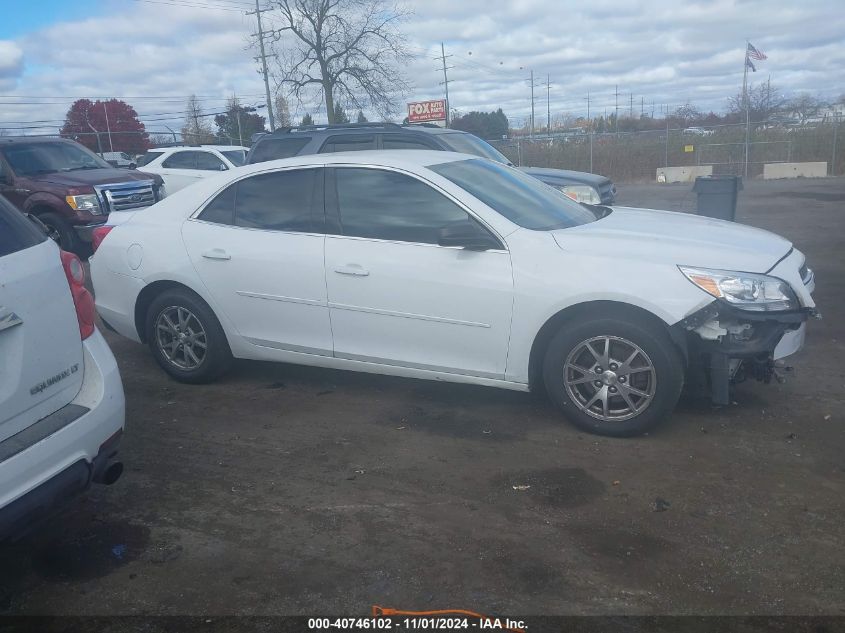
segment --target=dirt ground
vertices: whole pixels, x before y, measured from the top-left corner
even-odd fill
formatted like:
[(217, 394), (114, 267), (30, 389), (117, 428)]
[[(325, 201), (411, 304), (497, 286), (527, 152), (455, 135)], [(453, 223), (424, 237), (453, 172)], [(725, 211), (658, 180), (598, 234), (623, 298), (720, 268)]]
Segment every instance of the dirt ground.
[[(111, 488), (97, 487), (52, 523), (16, 545), (0, 549), (0, 612), (10, 614), (314, 614), (367, 615), (372, 604), (405, 609), (459, 608), (502, 614), (845, 614), (845, 415), (843, 411), (845, 336), (845, 179), (748, 182), (740, 198), (739, 221), (783, 233), (805, 252), (817, 276), (816, 300), (825, 319), (810, 323), (807, 348), (792, 360), (795, 368), (787, 384), (744, 383), (736, 389), (733, 405), (719, 410), (683, 402), (670, 422), (647, 437), (620, 440), (595, 437), (574, 430), (541, 398), (516, 392), (244, 361), (219, 384), (184, 386), (166, 379), (144, 347), (106, 333), (122, 370), (128, 405), (123, 478)], [(620, 185), (619, 204), (691, 211), (696, 206), (690, 185)]]

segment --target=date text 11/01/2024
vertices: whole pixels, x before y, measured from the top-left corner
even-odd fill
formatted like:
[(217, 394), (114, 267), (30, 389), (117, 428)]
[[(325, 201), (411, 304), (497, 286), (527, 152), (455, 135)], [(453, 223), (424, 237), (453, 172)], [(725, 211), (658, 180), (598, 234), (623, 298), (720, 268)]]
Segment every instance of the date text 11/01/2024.
[(358, 630), (386, 630), (395, 629), (418, 630), (466, 630), (473, 629), (511, 631), (517, 633), (524, 633), (526, 629), (524, 621), (481, 616), (475, 617), (442, 617), (413, 615), (415, 616), (386, 616), (362, 618), (308, 618), (308, 630), (326, 630), (335, 629)]

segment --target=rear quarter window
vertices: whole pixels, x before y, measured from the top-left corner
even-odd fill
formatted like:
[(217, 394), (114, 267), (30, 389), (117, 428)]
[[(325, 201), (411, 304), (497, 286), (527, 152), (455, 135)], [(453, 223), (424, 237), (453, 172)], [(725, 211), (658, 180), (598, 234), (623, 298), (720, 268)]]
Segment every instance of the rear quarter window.
[(142, 166), (147, 165), (155, 160), (159, 157), (162, 156), (164, 152), (154, 152), (150, 151), (138, 159), (137, 166)]
[(0, 258), (36, 245), (48, 238), (29, 220), (22, 213), (0, 198)]
[(298, 137), (294, 138), (269, 138), (259, 141), (253, 150), (249, 158), (250, 164), (292, 157), (297, 155), (310, 141), (311, 137)]

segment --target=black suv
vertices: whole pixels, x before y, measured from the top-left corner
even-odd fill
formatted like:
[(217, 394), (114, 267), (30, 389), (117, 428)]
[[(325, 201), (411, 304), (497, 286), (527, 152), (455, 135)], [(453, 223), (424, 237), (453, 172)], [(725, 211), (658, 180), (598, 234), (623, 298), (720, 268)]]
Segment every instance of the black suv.
[[(367, 123), (363, 124), (320, 125), (279, 128), (275, 132), (256, 135), (246, 161), (250, 164), (308, 154), (384, 149), (422, 149), (460, 152), (479, 156), (513, 166), (507, 158), (487, 142), (467, 132), (443, 128), (432, 124), (401, 125), (390, 123)], [(521, 170), (562, 191), (577, 201), (593, 204), (614, 204), (617, 189), (611, 180), (603, 176), (577, 171), (528, 167), (520, 167)]]

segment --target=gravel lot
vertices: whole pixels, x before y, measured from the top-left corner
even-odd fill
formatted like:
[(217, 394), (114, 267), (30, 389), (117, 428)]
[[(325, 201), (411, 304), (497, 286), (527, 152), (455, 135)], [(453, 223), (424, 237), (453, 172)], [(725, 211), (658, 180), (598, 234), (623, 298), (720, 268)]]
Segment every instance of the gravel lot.
[[(195, 387), (170, 382), (154, 363), (146, 348), (107, 333), (122, 370), (128, 404), (124, 478), (110, 488), (98, 487), (52, 523), (15, 546), (0, 549), (0, 612), (19, 614), (367, 614), (372, 604), (404, 609), (459, 608), (502, 614), (845, 614), (845, 418), (841, 406), (845, 377), (845, 179), (748, 182), (740, 200), (739, 221), (783, 233), (805, 252), (817, 275), (816, 300), (825, 319), (811, 322), (807, 348), (792, 360), (796, 368), (786, 384), (743, 383), (736, 389), (733, 405), (719, 410), (683, 402), (670, 423), (644, 438), (621, 440), (588, 436), (567, 425), (542, 398), (515, 392), (272, 364), (242, 363), (218, 385)], [(622, 185), (619, 204), (691, 211), (696, 206), (690, 185)]]

